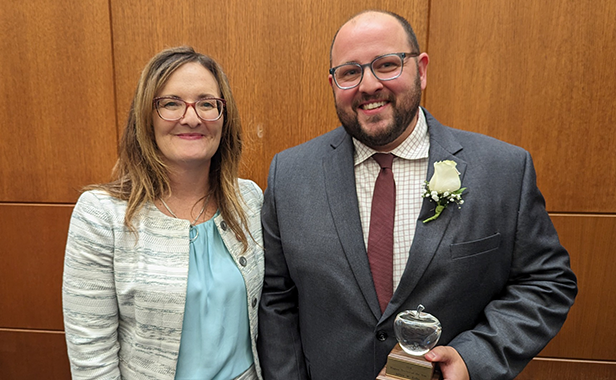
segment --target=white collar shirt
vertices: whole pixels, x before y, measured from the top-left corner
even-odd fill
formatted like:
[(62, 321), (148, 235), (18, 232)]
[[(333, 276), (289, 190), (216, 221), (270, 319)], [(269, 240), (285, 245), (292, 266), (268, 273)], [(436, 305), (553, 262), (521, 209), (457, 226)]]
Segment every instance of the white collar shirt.
[[(417, 121), (413, 131), (401, 144), (390, 152), (395, 155), (392, 166), (392, 170), (396, 187), (396, 198), (394, 228), (393, 277), (393, 290), (397, 288), (407, 263), (411, 246), (414, 238), (416, 224), (422, 204), (421, 194), (427, 174), (430, 142), (428, 128), (423, 110), (419, 108)], [(371, 157), (376, 151), (353, 138), (356, 187), (365, 246), (367, 246), (369, 232), (372, 198), (377, 177), (381, 169), (377, 162)]]

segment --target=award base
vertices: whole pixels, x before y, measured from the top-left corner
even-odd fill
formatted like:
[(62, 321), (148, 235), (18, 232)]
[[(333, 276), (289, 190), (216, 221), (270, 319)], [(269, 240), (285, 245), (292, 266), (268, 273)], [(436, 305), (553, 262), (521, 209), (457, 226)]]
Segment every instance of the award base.
[(440, 380), (440, 371), (434, 367), (434, 364), (426, 360), (422, 357), (414, 357), (403, 351), (398, 343), (392, 350), (388, 356), (387, 363), (375, 380)]

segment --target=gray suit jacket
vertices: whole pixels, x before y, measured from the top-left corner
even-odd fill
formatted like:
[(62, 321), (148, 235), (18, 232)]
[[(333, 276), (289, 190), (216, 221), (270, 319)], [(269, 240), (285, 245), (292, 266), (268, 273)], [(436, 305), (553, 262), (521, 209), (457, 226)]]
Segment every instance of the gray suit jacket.
[(437, 220), (423, 225), (421, 221), (432, 215), (435, 204), (424, 200), (405, 272), (385, 312), (381, 314), (364, 245), (355, 186), (352, 139), (342, 128), (280, 153), (272, 160), (262, 215), (266, 268), (259, 318), (259, 351), (264, 379), (373, 380), (386, 362), (387, 355), (396, 343), (392, 322), (398, 313), (421, 304), (442, 322), (443, 333), (439, 344), (454, 346), (464, 359), (472, 379), (512, 379), (537, 354), (560, 329), (577, 292), (576, 279), (570, 268), (568, 253), (561, 245), (545, 208), (544, 200), (536, 185), (535, 172), (530, 155), (522, 149), (488, 137), (444, 127), (426, 111), (430, 140), (428, 179), (432, 176), (434, 161), (454, 160), (461, 175), (465, 203), (460, 209), (451, 204)]

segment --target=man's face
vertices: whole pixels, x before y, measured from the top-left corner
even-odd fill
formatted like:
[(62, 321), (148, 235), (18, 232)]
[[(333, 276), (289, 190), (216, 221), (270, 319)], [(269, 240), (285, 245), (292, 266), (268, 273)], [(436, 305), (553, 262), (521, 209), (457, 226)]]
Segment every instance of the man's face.
[[(347, 132), (366, 145), (380, 151), (388, 151), (398, 146), (413, 130), (421, 98), (421, 93), (425, 86), (425, 75), (428, 59), (425, 53), (416, 58), (405, 58), (402, 74), (398, 78), (387, 81), (381, 81), (375, 78), (369, 67), (365, 67), (363, 79), (357, 87), (345, 90), (338, 88), (330, 75), (329, 79), (333, 90), (338, 117)], [(404, 52), (409, 53), (413, 52), (408, 42), (407, 36), (399, 22), (389, 15), (378, 13), (368, 13), (359, 16), (343, 26), (339, 32), (332, 50), (332, 67), (347, 63), (369, 63), (377, 57), (387, 54)]]

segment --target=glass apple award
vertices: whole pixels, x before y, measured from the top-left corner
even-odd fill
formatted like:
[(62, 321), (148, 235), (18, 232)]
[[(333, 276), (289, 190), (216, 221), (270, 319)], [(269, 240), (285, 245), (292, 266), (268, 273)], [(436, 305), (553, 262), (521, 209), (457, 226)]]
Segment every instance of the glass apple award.
[(402, 349), (410, 355), (417, 356), (422, 356), (431, 350), (437, 343), (440, 337), (442, 330), (440, 321), (431, 314), (423, 312), (424, 306), (420, 304), (416, 310), (409, 310), (399, 313), (396, 317), (394, 323), (394, 329), (396, 337)]

